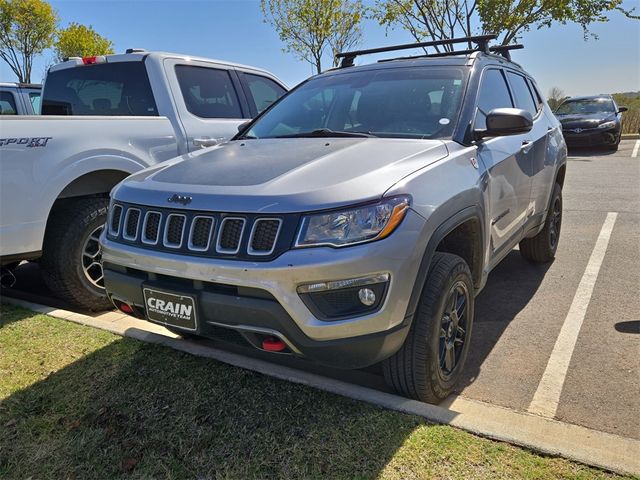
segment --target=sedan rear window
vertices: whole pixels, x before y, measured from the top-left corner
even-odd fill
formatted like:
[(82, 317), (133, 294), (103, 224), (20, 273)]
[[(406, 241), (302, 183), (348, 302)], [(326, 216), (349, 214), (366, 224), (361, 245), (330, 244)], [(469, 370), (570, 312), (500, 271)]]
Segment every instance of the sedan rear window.
[(140, 61), (134, 62), (117, 62), (79, 66), (51, 72), (47, 75), (42, 101), (42, 115), (94, 115), (117, 116), (157, 116), (158, 113), (144, 63)]

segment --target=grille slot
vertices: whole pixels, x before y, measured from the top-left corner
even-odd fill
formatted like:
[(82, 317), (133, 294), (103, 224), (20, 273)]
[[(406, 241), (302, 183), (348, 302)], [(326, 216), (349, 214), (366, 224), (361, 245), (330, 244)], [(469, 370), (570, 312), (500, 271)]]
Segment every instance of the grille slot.
[(128, 240), (135, 240), (137, 236), (138, 232), (141, 211), (136, 208), (129, 208), (126, 213), (124, 222), (123, 237)]
[(196, 251), (206, 251), (209, 249), (215, 221), (213, 217), (203, 216), (195, 216), (192, 222), (189, 236), (188, 249)]
[(148, 211), (145, 215), (143, 226), (142, 235), (141, 239), (143, 243), (154, 245), (158, 243), (160, 230), (160, 224), (162, 216), (160, 212), (152, 211)]
[(254, 223), (250, 237), (248, 249), (248, 253), (252, 255), (269, 255), (274, 251), (279, 232), (282, 224), (282, 219), (270, 218), (268, 219), (258, 219)]
[(111, 217), (109, 225), (109, 233), (114, 236), (118, 236), (120, 232), (120, 223), (122, 215), (123, 209), (122, 205), (113, 205), (111, 211)]
[(219, 231), (216, 249), (219, 253), (235, 254), (239, 252), (241, 239), (244, 231), (245, 223), (245, 219), (236, 217), (227, 217), (222, 222)]
[(182, 245), (183, 236), (186, 219), (185, 215), (179, 214), (170, 214), (167, 218), (164, 233), (164, 246), (171, 248), (180, 248)]

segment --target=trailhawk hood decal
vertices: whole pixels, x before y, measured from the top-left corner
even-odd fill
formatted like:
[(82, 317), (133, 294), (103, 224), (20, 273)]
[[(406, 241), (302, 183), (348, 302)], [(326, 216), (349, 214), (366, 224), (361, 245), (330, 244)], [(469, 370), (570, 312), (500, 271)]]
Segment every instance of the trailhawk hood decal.
[[(153, 206), (229, 212), (282, 213), (318, 210), (380, 198), (390, 187), (411, 173), (447, 156), (446, 144), (438, 140), (385, 139), (380, 138), (300, 138), (296, 139), (267, 139), (234, 141), (209, 149), (189, 154), (142, 171), (128, 178), (114, 190), (113, 197), (120, 201)], [(175, 195), (192, 198), (188, 205), (178, 205), (169, 201)]]

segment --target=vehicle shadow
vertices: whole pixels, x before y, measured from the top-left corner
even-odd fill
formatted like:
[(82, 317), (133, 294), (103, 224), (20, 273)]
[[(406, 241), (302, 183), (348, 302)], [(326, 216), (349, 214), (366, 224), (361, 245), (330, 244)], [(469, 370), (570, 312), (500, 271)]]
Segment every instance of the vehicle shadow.
[(475, 381), (479, 374), (484, 362), (514, 318), (526, 307), (540, 286), (551, 264), (535, 264), (524, 259), (518, 250), (512, 250), (490, 274), (486, 285), (482, 292), (475, 299), (475, 315), (472, 338), (468, 356), (463, 376), (456, 391), (460, 392)]
[(568, 149), (568, 157), (594, 157), (613, 156), (618, 152), (602, 147), (572, 147)]
[(136, 478), (376, 478), (416, 428), (433, 429), (432, 436), (437, 438), (440, 427), (427, 424), (422, 418), (390, 412), (335, 395), (158, 346), (125, 338), (116, 340), (0, 401), (0, 478), (118, 478), (130, 475)]

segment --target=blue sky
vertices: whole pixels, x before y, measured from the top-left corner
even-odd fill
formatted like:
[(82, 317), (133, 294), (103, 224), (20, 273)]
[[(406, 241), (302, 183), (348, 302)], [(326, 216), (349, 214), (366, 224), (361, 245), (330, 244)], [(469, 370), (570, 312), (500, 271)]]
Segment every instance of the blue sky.
[[(130, 47), (140, 47), (150, 50), (170, 51), (226, 60), (262, 67), (272, 72), (292, 86), (312, 74), (311, 66), (282, 51), (282, 43), (270, 25), (264, 23), (258, 0), (219, 0), (199, 1), (177, 0), (132, 0), (128, 1), (106, 0), (63, 0), (50, 2), (59, 13), (63, 27), (73, 21), (90, 25), (113, 41), (117, 52), (121, 52)], [(526, 49), (513, 54), (514, 60), (522, 64), (537, 80), (545, 93), (553, 86), (559, 86), (568, 96), (638, 90), (640, 86), (640, 22), (627, 19), (622, 14), (615, 12), (610, 15), (610, 22), (594, 25), (591, 30), (599, 36), (599, 40), (584, 41), (580, 27), (575, 25), (554, 25), (549, 29), (526, 32), (521, 40)], [(413, 41), (409, 34), (399, 29), (387, 31), (372, 21), (366, 21), (363, 26), (364, 32), (362, 47), (372, 47)], [(52, 53), (47, 52), (35, 61), (32, 82), (41, 81), (46, 65), (51, 62)], [(0, 62), (0, 81), (14, 81), (15, 77), (4, 62)], [(638, 5), (637, 0), (626, 0), (626, 7)]]

